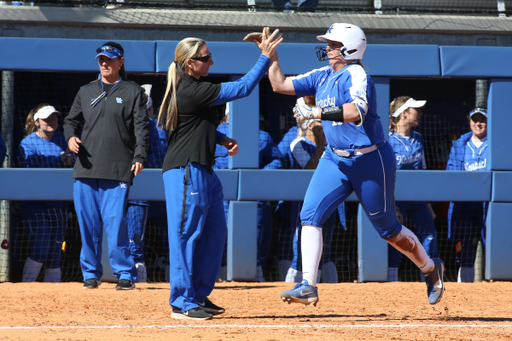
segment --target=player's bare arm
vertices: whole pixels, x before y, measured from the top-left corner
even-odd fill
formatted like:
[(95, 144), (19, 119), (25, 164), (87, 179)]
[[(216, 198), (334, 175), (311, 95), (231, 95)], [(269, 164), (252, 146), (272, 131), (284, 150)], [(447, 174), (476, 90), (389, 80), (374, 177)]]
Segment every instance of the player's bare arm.
[(291, 77), (285, 77), (285, 76), (280, 65), (278, 56), (277, 51), (271, 59), (269, 67), (267, 72), (273, 91), (278, 93), (290, 95), (295, 95), (295, 91)]

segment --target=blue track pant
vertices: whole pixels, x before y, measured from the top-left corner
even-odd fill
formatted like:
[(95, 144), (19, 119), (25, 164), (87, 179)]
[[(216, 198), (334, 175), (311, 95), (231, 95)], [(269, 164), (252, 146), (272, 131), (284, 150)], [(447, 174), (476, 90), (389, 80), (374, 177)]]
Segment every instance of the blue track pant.
[(389, 239), (400, 233), (402, 226), (397, 221), (394, 203), (395, 159), (393, 149), (386, 141), (376, 150), (367, 154), (347, 158), (336, 155), (329, 146), (325, 150), (325, 154), (321, 159), (308, 187), (301, 212), (301, 218), (302, 226), (309, 225), (321, 227), (338, 206), (354, 191), (372, 224), (382, 238)]
[(40, 205), (34, 204), (32, 209), (26, 212), (22, 212), (22, 222), (31, 248), (29, 257), (33, 260), (40, 263), (45, 263), (46, 268), (59, 268), (61, 264), (62, 244), (64, 240), (67, 222), (67, 211), (59, 208), (46, 208)]
[(197, 307), (197, 302), (205, 301), (213, 289), (219, 272), (226, 237), (227, 229), (223, 203), (223, 193), (221, 184), (215, 172), (209, 173), (205, 167), (195, 163), (189, 163), (187, 167), (182, 167), (169, 170), (163, 173), (167, 210), (170, 256), (170, 271), (171, 289), (169, 303), (174, 307), (180, 309), (184, 312)]
[(130, 250), (135, 264), (136, 263), (144, 263), (145, 261), (144, 255), (145, 249), (145, 238), (144, 240), (146, 226), (148, 217), (149, 206), (144, 205), (140, 205), (132, 203), (128, 203), (128, 207), (126, 215), (127, 226), (130, 243)]
[(478, 242), (481, 238), (484, 248), (486, 245), (485, 230), (485, 224), (488, 205), (481, 202), (456, 202), (450, 204), (448, 216), (450, 220), (448, 238), (454, 243), (456, 250), (457, 266), (473, 268), (476, 257)]
[(74, 202), (80, 229), (82, 244), (80, 259), (84, 280), (92, 278), (101, 279), (103, 272), (101, 261), (103, 228), (107, 234), (110, 264), (114, 274), (119, 280), (126, 279), (135, 282), (137, 277), (137, 272), (130, 252), (127, 225), (125, 219), (125, 212), (130, 185), (131, 184), (112, 180), (81, 178), (74, 181)]

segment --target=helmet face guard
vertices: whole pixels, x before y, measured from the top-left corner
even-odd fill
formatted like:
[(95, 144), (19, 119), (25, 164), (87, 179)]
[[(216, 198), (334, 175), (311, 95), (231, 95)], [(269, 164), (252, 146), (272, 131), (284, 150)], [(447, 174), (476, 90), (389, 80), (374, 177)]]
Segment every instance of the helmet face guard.
[[(330, 59), (328, 56), (327, 48), (323, 46), (317, 46), (315, 48), (318, 61), (328, 61)], [(349, 52), (345, 46), (342, 47), (338, 49), (333, 49), (333, 51), (337, 50), (342, 58), (346, 60), (351, 60), (350, 56), (354, 54), (358, 51), (356, 50), (349, 50)], [(339, 57), (337, 56), (336, 56), (332, 58)]]
[(326, 47), (320, 46), (319, 46), (315, 47), (315, 48), (318, 61), (325, 61), (329, 60), (327, 53)]

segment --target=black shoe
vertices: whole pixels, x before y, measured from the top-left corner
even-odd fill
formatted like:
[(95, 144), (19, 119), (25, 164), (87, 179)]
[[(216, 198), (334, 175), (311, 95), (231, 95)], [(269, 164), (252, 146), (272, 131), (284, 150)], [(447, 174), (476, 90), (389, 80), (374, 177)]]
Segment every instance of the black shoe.
[(203, 302), (198, 302), (199, 308), (204, 311), (213, 315), (217, 315), (221, 314), (225, 312), (225, 309), (216, 305), (211, 301), (209, 300), (207, 300)]
[(85, 281), (84, 284), (83, 288), (86, 289), (97, 289), (101, 283), (101, 281), (94, 278), (90, 278)]
[(209, 320), (212, 318), (212, 314), (208, 313), (204, 311), (198, 307), (197, 307), (182, 313), (181, 309), (173, 308), (172, 314), (171, 317), (177, 319), (186, 319), (205, 320)]
[(131, 281), (126, 279), (121, 279), (115, 288), (117, 290), (131, 290), (135, 288), (135, 284)]

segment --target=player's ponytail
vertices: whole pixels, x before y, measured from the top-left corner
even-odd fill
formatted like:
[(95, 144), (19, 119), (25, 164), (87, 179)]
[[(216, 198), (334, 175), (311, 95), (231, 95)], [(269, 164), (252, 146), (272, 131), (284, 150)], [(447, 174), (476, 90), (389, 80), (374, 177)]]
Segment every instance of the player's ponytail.
[(177, 87), (181, 79), (182, 72), (184, 73), (188, 73), (188, 67), (186, 61), (197, 55), (199, 48), (205, 43), (203, 39), (190, 37), (182, 40), (177, 46), (175, 52), (175, 59), (170, 65), (168, 71), (167, 86), (162, 104), (159, 111), (158, 120), (158, 124), (163, 124), (169, 133), (176, 128), (178, 124), (177, 93)]

